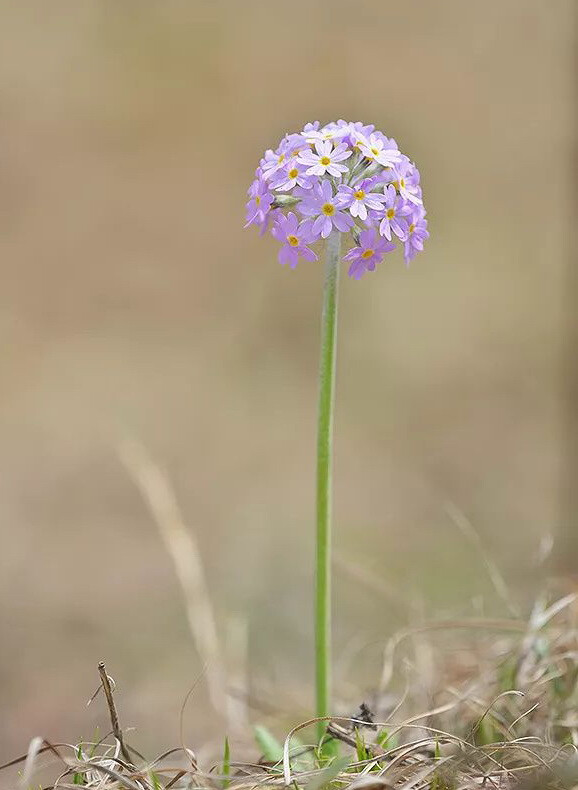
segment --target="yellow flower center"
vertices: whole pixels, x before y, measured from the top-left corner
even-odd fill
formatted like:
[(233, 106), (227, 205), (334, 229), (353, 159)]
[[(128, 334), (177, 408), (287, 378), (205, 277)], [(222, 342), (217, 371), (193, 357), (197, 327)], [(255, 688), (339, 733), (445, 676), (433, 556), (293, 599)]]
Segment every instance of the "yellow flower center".
[(367, 249), (362, 253), (361, 258), (363, 259), (367, 259), (372, 257), (373, 256), (375, 251), (372, 249)]
[(297, 168), (292, 168), (289, 172), (288, 174), (291, 179), (296, 178), (299, 172)]
[(329, 165), (331, 163), (331, 159), (329, 157), (325, 156), (324, 156), (320, 158), (320, 163), (325, 166)]
[(358, 200), (362, 200), (365, 196), (365, 192), (362, 190), (358, 190), (354, 192), (354, 197)]
[(405, 181), (403, 178), (399, 180), (401, 181), (399, 182), (402, 188), (405, 188)]
[(387, 218), (389, 219), (393, 219), (395, 216), (395, 209), (391, 208), (387, 210)]
[(284, 153), (278, 156), (278, 163), (282, 163), (284, 161), (285, 157)]
[(299, 245), (299, 238), (294, 235), (289, 235), (287, 238), (288, 244), (294, 247), (295, 247)]
[(399, 190), (400, 185), (398, 181), (394, 181), (390, 184), (393, 185), (396, 190), (396, 191), (400, 191)]
[(409, 233), (413, 233), (415, 229), (415, 224), (413, 223), (411, 223), (409, 227)]
[(257, 206), (259, 206), (261, 201), (261, 197), (260, 196), (256, 196), (255, 198), (255, 202)]
[(332, 216), (335, 212), (335, 208), (333, 204), (329, 203), (325, 203), (322, 208), (323, 213), (327, 216)]
[(370, 149), (372, 153), (374, 156), (378, 155), (379, 151), (380, 150), (374, 147)]

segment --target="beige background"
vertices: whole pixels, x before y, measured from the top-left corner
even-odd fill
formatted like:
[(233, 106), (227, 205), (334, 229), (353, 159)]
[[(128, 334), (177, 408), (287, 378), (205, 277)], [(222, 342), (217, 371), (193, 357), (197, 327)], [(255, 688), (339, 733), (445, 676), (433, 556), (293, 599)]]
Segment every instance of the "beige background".
[[(102, 701), (83, 707), (97, 684), (96, 662), (103, 657), (118, 682), (123, 722), (139, 728), (132, 740), (144, 749), (159, 750), (178, 742), (180, 703), (201, 669), (172, 567), (148, 511), (118, 459), (117, 445), (126, 435), (140, 439), (167, 473), (201, 547), (221, 636), (232, 619), (247, 631), (250, 686), (290, 717), (306, 713), (311, 691), (311, 601), (314, 434), (321, 269), (311, 264), (292, 271), (276, 265), (276, 244), (243, 227), (245, 191), (262, 151), (308, 120), (362, 119), (393, 135), (421, 169), (432, 234), (425, 253), (406, 271), (399, 257), (359, 283), (343, 280), (338, 378), (335, 545), (357, 571), (372, 572), (428, 616), (474, 611), (502, 612), (477, 555), (445, 512), (449, 500), (469, 516), (522, 602), (530, 598), (539, 541), (559, 526), (563, 387), (560, 362), (573, 125), (573, 2), (533, 0), (370, 2), (293, 0), (290, 6), (258, 0), (86, 2), (0, 2), (0, 633), (0, 762), (22, 752), (33, 735), (74, 741), (106, 722)], [(374, 684), (382, 641), (407, 619), (403, 606), (376, 595), (342, 569), (336, 575), (336, 652), (352, 659), (340, 676), (339, 698), (352, 703)], [(223, 721), (212, 713), (202, 679), (186, 714), (186, 733), (193, 746), (223, 735)], [(369, 643), (359, 655), (350, 645)]]

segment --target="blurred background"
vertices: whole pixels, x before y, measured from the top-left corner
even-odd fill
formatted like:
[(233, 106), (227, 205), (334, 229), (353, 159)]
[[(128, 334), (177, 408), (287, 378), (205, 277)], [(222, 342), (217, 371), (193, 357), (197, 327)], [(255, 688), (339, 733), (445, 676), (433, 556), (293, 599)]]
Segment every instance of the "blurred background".
[[(339, 704), (355, 704), (378, 679), (383, 641), (412, 618), (506, 613), (465, 526), (474, 528), (524, 611), (540, 585), (539, 548), (567, 526), (565, 361), (568, 357), (568, 261), (574, 120), (574, 2), (531, 0), (376, 2), (372, 0), (293, 1), (289, 7), (255, 0), (0, 2), (0, 643), (0, 763), (25, 751), (32, 735), (73, 742), (107, 726), (103, 700), (84, 706), (99, 682), (95, 664), (103, 658), (118, 685), (117, 700), (124, 725), (136, 727), (135, 746), (159, 751), (179, 742), (179, 710), (189, 688), (196, 682), (183, 722), (192, 746), (222, 735), (226, 726), (210, 704), (203, 662), (190, 635), (181, 590), (154, 518), (119, 454), (124, 441), (137, 441), (166, 477), (203, 559), (223, 655), (252, 701), (251, 718), (307, 715), (312, 697), (312, 587), (316, 378), (322, 278), (319, 266), (279, 267), (276, 242), (243, 228), (245, 192), (262, 151), (309, 120), (360, 119), (392, 135), (420, 167), (432, 234), (425, 251), (407, 271), (400, 256), (359, 282), (342, 280), (337, 395), (335, 493), (335, 642)], [(567, 569), (578, 565), (577, 553), (564, 552)]]

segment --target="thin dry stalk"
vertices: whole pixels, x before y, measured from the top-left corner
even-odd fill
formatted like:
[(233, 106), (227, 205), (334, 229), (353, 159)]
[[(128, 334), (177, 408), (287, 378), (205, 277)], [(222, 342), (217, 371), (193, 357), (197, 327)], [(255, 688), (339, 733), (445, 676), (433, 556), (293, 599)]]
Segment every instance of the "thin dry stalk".
[(125, 744), (113, 696), (113, 690), (111, 680), (107, 674), (105, 664), (102, 660), (98, 665), (98, 669), (102, 686), (108, 706), (112, 729), (113, 733), (119, 744), (121, 754), (128, 765), (132, 766), (132, 760)]

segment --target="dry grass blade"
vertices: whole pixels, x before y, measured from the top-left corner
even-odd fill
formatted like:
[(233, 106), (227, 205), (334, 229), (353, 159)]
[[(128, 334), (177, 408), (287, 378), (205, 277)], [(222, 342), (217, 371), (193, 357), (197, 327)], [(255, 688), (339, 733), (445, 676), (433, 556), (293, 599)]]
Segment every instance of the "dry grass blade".
[[(511, 695), (523, 698), (525, 693), (515, 690), (507, 690), (496, 696), (485, 709), (482, 714), (472, 727), (465, 739), (466, 741), (470, 741), (474, 736), (477, 731), (494, 706), (499, 700)], [(504, 726), (506, 733), (508, 728)]]
[(462, 533), (474, 546), (486, 569), (498, 596), (503, 600), (512, 615), (517, 618), (520, 617), (520, 610), (513, 600), (505, 580), (501, 572), (496, 564), (485, 548), (481, 538), (471, 522), (461, 510), (452, 502), (447, 502), (445, 506), (446, 513)]
[(395, 653), (400, 644), (417, 633), (424, 633), (436, 630), (450, 630), (457, 629), (499, 631), (518, 633), (527, 633), (527, 625), (522, 620), (506, 619), (471, 619), (461, 619), (440, 621), (418, 626), (406, 628), (399, 631), (387, 642), (384, 652), (383, 665), (379, 687), (379, 691), (382, 695), (393, 678)]
[(371, 592), (381, 596), (400, 607), (402, 611), (411, 609), (411, 601), (399, 590), (385, 581), (382, 577), (365, 567), (355, 563), (346, 557), (338, 554), (333, 557), (333, 564), (335, 568), (350, 577), (352, 581), (365, 587)]
[(142, 445), (132, 440), (125, 440), (119, 448), (120, 457), (130, 476), (148, 505), (157, 525), (167, 551), (171, 557), (184, 596), (189, 626), (196, 648), (205, 666), (211, 702), (216, 712), (221, 716), (228, 716), (228, 700), (225, 690), (225, 674), (215, 620), (200, 553), (192, 532), (185, 524), (174, 493), (166, 476), (154, 462)]
[(392, 784), (390, 784), (379, 775), (373, 774), (375, 775), (364, 775), (354, 781), (348, 786), (348, 790), (393, 790)]
[(543, 611), (537, 616), (532, 624), (537, 630), (542, 629), (551, 620), (565, 609), (573, 604), (578, 598), (578, 593), (570, 593), (552, 604), (552, 605)]
[[(92, 770), (114, 779), (118, 784), (119, 787), (129, 790), (143, 790), (143, 784), (137, 783), (127, 776), (120, 773), (104, 763), (103, 761), (91, 763)], [(85, 767), (85, 764), (79, 763), (76, 767)]]
[(34, 769), (36, 759), (44, 744), (44, 739), (38, 736), (31, 740), (28, 751), (21, 779), (21, 784), (25, 787), (29, 785)]
[(426, 766), (426, 767), (418, 771), (404, 784), (399, 787), (399, 790), (411, 790), (421, 784), (423, 780), (435, 773), (446, 763), (452, 759), (449, 757), (438, 760), (435, 764)]

